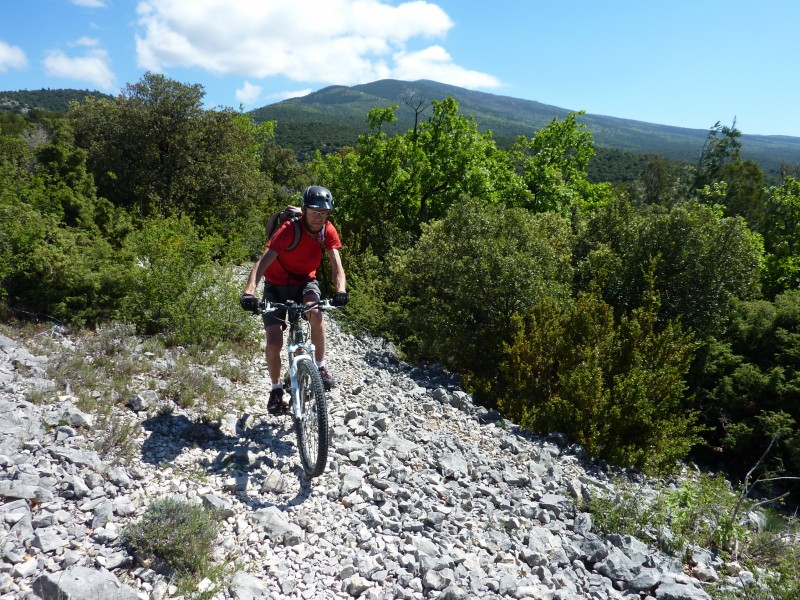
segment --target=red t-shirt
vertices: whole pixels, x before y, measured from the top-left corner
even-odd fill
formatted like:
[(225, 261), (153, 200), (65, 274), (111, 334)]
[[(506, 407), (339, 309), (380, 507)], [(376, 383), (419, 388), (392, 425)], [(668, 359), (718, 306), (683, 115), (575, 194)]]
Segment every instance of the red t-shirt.
[(273, 236), (268, 243), (269, 248), (277, 252), (278, 256), (266, 270), (263, 275), (268, 283), (281, 286), (298, 285), (315, 276), (323, 255), (320, 240), (324, 243), (325, 250), (340, 249), (342, 245), (336, 229), (328, 220), (319, 234), (313, 235), (307, 232), (301, 216), (299, 223), (300, 227), (300, 241), (294, 249), (287, 250), (294, 240), (294, 224), (290, 221), (285, 222)]

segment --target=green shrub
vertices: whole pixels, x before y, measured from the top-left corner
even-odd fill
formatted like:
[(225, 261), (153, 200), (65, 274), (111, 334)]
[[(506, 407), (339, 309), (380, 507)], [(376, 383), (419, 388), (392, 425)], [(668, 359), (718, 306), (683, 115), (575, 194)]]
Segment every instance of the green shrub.
[(196, 345), (202, 347), (213, 347), (218, 344), (248, 344), (257, 334), (260, 322), (241, 310), (239, 299), (243, 284), (235, 278), (233, 271), (228, 267), (216, 264), (210, 264), (199, 268), (196, 275), (185, 292), (176, 298), (169, 311), (170, 321), (166, 333), (167, 343), (182, 345)]
[(344, 326), (354, 331), (368, 331), (373, 335), (381, 336), (396, 343), (405, 333), (406, 312), (401, 301), (399, 281), (404, 275), (402, 256), (398, 256), (394, 260), (382, 261), (368, 249), (364, 254), (346, 256), (347, 286), (351, 293), (351, 300), (342, 314)]
[(214, 543), (217, 537), (219, 528), (219, 516), (202, 506), (185, 502), (172, 498), (162, 498), (154, 501), (148, 508), (142, 518), (126, 527), (122, 533), (122, 539), (131, 545), (145, 558), (156, 557), (164, 561), (181, 575), (201, 577), (212, 567)]
[(622, 480), (616, 480), (613, 493), (600, 494), (592, 498), (585, 507), (593, 516), (593, 526), (599, 533), (618, 533), (630, 535), (651, 543), (661, 550), (683, 558), (686, 551), (692, 546), (718, 550), (729, 556), (733, 549), (732, 542), (744, 540), (745, 531), (742, 525), (732, 522), (738, 497), (723, 476), (702, 474), (697, 477), (683, 480), (679, 485), (671, 489), (663, 489), (646, 498), (637, 487)]
[(678, 324), (668, 323), (660, 331), (657, 326), (658, 296), (651, 292), (644, 306), (628, 316), (615, 318), (612, 309), (596, 293), (581, 294), (574, 303), (559, 303), (551, 299), (544, 300), (524, 315), (513, 318), (515, 329), (503, 351), (500, 366), (501, 407), (510, 418), (535, 431), (563, 431), (594, 455), (624, 466), (633, 465), (651, 472), (671, 471), (699, 439), (696, 413), (687, 407), (685, 377), (696, 345)]
[(214, 263), (212, 257), (217, 249), (219, 240), (214, 237), (204, 237), (187, 216), (147, 220), (141, 230), (130, 236), (127, 246), (137, 262), (129, 293), (121, 302), (120, 317), (135, 323), (142, 332), (163, 334), (168, 344), (196, 344), (213, 346), (221, 342), (237, 342), (252, 336), (254, 332), (253, 319), (248, 319), (238, 306), (241, 283), (234, 280), (233, 272)]
[(61, 136), (51, 143), (42, 145), (36, 156), (29, 152), (16, 156), (19, 145), (5, 136), (0, 136), (0, 232), (0, 297), (4, 296), (10, 307), (22, 312), (42, 314), (66, 323), (75, 324), (95, 323), (110, 317), (126, 287), (126, 276), (130, 267), (129, 257), (117, 247), (128, 230), (129, 219), (104, 199), (96, 197), (90, 176), (86, 174), (84, 153), (70, 150), (69, 141)]
[(450, 209), (445, 218), (425, 226), (419, 242), (405, 255), (393, 255), (389, 269), (395, 278), (395, 300), (401, 305), (405, 315), (403, 340), (415, 340), (415, 356), (434, 360), (460, 373), (472, 374), (476, 380), (493, 382), (498, 364), (486, 358), (496, 356), (513, 331), (511, 316), (527, 310), (545, 297), (569, 297), (572, 271), (570, 264), (572, 239), (568, 223), (553, 213), (533, 214), (523, 209), (506, 209), (501, 206), (487, 206), (475, 201), (465, 199)]
[(800, 303), (800, 290), (782, 292), (772, 301), (735, 302), (733, 313), (727, 323), (726, 339), (708, 343), (693, 373), (693, 385), (697, 390), (698, 401), (714, 431), (708, 437), (712, 445), (724, 448), (726, 464), (732, 472), (742, 476), (752, 465), (753, 458), (765, 451), (776, 430), (770, 426), (770, 415), (782, 415), (788, 424), (762, 466), (773, 472), (797, 476), (800, 472), (800, 435), (796, 425), (800, 420)]
[(663, 321), (678, 320), (701, 338), (721, 333), (725, 319), (730, 313), (730, 301), (735, 298), (752, 298), (758, 294), (763, 244), (760, 235), (750, 232), (743, 218), (722, 217), (719, 209), (694, 202), (684, 202), (668, 209), (657, 207), (636, 207), (623, 200), (617, 200), (596, 211), (581, 228), (576, 251), (580, 286), (583, 290), (599, 283), (604, 299), (618, 311), (629, 312), (640, 305), (648, 286), (648, 265), (653, 265), (654, 286), (662, 294), (659, 318)]

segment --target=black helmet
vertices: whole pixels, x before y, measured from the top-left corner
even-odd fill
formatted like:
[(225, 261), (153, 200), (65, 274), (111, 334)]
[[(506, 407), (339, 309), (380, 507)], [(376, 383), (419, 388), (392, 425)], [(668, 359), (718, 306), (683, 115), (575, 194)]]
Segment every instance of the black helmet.
[(326, 188), (321, 186), (313, 185), (307, 188), (303, 193), (301, 203), (303, 207), (315, 208), (325, 210), (332, 210), (334, 203), (331, 192)]

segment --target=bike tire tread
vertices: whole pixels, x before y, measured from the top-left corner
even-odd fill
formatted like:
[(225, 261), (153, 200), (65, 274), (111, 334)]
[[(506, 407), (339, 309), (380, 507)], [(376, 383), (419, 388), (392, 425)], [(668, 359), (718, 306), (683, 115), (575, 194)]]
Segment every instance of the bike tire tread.
[[(312, 399), (311, 406), (307, 405), (302, 406), (302, 411), (315, 410), (316, 416), (316, 432), (311, 432), (306, 429), (301, 419), (296, 419), (295, 425), (298, 443), (298, 448), (303, 469), (309, 478), (319, 476), (324, 471), (327, 461), (329, 438), (327, 403), (324, 387), (321, 377), (315, 365), (309, 360), (301, 360), (298, 365), (298, 393), (302, 403), (307, 403), (308, 399)], [(316, 453), (312, 456), (311, 447), (316, 441)], [(308, 439), (309, 434), (315, 435), (316, 440)]]

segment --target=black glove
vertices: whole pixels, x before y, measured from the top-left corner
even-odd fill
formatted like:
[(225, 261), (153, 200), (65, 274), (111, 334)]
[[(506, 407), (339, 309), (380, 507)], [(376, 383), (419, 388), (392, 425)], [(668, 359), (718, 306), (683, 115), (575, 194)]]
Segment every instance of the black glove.
[(258, 299), (254, 295), (250, 294), (242, 294), (240, 297), (240, 304), (242, 308), (246, 311), (256, 313), (258, 312)]
[(345, 306), (349, 301), (350, 297), (349, 293), (345, 292), (336, 292), (333, 296), (332, 303), (334, 306), (341, 307)]

